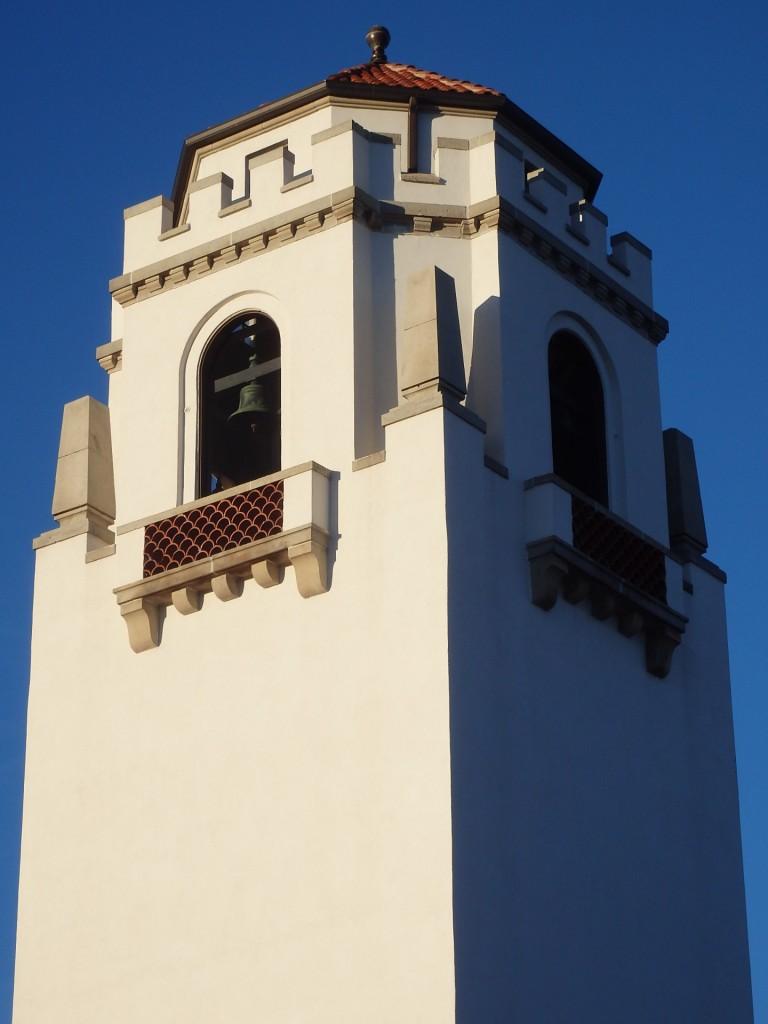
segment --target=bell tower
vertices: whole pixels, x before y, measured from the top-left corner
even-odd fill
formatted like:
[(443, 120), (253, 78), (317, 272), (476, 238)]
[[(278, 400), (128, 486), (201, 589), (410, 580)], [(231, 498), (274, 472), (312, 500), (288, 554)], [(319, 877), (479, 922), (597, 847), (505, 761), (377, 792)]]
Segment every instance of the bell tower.
[(124, 271), (110, 282), (114, 334), (96, 353), (109, 378), (108, 406), (86, 397), (65, 407), (52, 509), (58, 527), (38, 538), (13, 1024), (160, 1024), (262, 1021), (274, 1024), (546, 1024), (752, 1021), (722, 573), (709, 559), (692, 440), (661, 425), (656, 351), (669, 327), (653, 306), (650, 249), (625, 231), (608, 236), (606, 216), (594, 205), (601, 174), (499, 91), (388, 60), (389, 33), (379, 25), (369, 31), (370, 60), (185, 140), (172, 194), (126, 209)]

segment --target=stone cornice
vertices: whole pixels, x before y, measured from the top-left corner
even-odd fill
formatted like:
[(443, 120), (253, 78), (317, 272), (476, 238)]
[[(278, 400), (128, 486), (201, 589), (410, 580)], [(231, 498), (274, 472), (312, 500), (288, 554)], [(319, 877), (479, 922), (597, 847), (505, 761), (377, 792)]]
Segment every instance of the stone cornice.
[[(608, 310), (644, 335), (656, 345), (667, 336), (669, 329), (668, 321), (645, 304), (565, 241), (554, 235), (514, 205), (501, 197), (495, 197), (490, 211), (485, 203), (479, 204), (480, 216), (486, 219), (498, 216), (498, 227), (536, 255), (544, 262), (570, 280), (578, 287), (587, 292)], [(477, 208), (470, 207), (470, 215)]]
[(363, 213), (358, 195), (359, 190), (350, 187), (278, 216), (216, 238), (208, 242), (111, 280), (109, 286), (112, 296), (123, 306), (175, 288), (218, 270), (313, 233), (321, 229), (344, 223)]
[(421, 233), (457, 238), (471, 238), (483, 231), (498, 229), (511, 237), (596, 300), (612, 313), (657, 345), (668, 334), (668, 322), (565, 241), (557, 237), (503, 197), (495, 196), (472, 206), (449, 205), (378, 200), (354, 185), (280, 215), (225, 235), (110, 281), (110, 292), (123, 307), (175, 288), (238, 262), (354, 219), (364, 223), (375, 231), (390, 226)]

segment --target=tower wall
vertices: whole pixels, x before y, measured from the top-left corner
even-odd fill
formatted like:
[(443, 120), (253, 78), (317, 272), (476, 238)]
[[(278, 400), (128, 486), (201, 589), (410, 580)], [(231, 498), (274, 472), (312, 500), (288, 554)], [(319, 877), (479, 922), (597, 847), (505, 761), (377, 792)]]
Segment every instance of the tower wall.
[[(55, 504), (62, 526), (38, 539), (14, 1023), (242, 1020), (329, 1022), (568, 1020), (747, 1020), (749, 997), (721, 572), (699, 555), (683, 557), (669, 547), (656, 352), (667, 325), (651, 308), (650, 252), (629, 235), (613, 236), (562, 158), (492, 110), (371, 98), (329, 98), (231, 127), (190, 156), (188, 188), (127, 210), (124, 273), (113, 281), (113, 338), (98, 356), (110, 374), (109, 417), (117, 514), (112, 535), (93, 510), (95, 487), (85, 486), (75, 520)], [(270, 317), (281, 335), (282, 465), (277, 474), (205, 496), (198, 482), (202, 356), (223, 325), (252, 310)], [(601, 508), (554, 477), (547, 351), (557, 330), (575, 333), (597, 366), (605, 397), (609, 508)], [(146, 572), (146, 533), (262, 487), (280, 491), (278, 531), (194, 562)], [(655, 567), (656, 597), (580, 546), (576, 510)], [(103, 425), (82, 442), (105, 450)]]

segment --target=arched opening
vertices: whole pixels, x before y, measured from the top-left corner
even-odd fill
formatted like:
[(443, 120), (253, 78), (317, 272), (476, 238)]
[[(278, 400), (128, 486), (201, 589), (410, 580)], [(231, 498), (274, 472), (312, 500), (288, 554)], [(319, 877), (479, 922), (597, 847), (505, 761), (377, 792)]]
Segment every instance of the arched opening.
[(214, 336), (203, 357), (200, 373), (200, 429), (198, 487), (198, 496), (205, 496), (277, 471), (281, 466), (280, 423), (280, 335), (274, 322), (262, 313), (250, 312), (228, 322)]
[(583, 342), (570, 331), (560, 330), (551, 338), (548, 356), (553, 464), (554, 473), (568, 483), (603, 505), (608, 506), (608, 488), (604, 397), (602, 384), (596, 364)]

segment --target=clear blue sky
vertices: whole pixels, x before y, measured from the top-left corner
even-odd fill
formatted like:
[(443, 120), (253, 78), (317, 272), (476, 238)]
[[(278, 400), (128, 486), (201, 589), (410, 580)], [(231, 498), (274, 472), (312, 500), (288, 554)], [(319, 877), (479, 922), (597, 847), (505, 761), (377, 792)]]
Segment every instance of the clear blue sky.
[(8, 6), (3, 18), (2, 230), (0, 423), (7, 458), (1, 507), (6, 579), (0, 597), (0, 1022), (10, 1021), (33, 564), (31, 538), (52, 525), (49, 514), (62, 405), (84, 394), (106, 397), (106, 376), (93, 359), (93, 348), (109, 339), (108, 279), (121, 271), (122, 209), (170, 189), (183, 137), (367, 59), (364, 31), (376, 21), (392, 30), (391, 58), (502, 90), (605, 173), (596, 204), (609, 216), (611, 232), (628, 230), (654, 250), (655, 306), (672, 324), (660, 351), (664, 426), (678, 427), (695, 438), (712, 559), (726, 568), (735, 719), (756, 1018), (768, 1021), (768, 824), (766, 816), (768, 704), (765, 596), (768, 502), (766, 390), (768, 375), (768, 249), (762, 236), (768, 229), (768, 77), (765, 58), (768, 8), (755, 0), (705, 8), (688, 0), (619, 4), (613, 0), (553, 1), (543, 6), (456, 4), (454, 0), (345, 5), (333, 2), (215, 6), (204, 2), (63, 5), (44, 2)]

